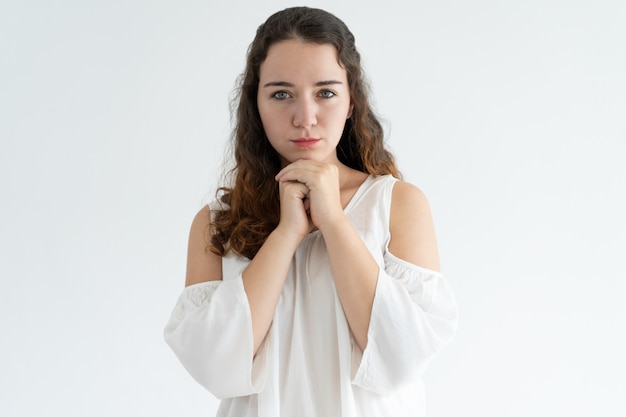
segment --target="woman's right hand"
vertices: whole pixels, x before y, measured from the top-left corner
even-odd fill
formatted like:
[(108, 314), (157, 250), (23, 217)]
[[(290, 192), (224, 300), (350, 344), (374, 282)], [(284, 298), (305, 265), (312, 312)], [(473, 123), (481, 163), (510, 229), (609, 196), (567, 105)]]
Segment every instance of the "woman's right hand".
[(279, 182), (280, 206), (280, 220), (277, 228), (284, 233), (297, 236), (302, 239), (312, 230), (313, 226), (308, 210), (309, 199), (308, 198), (309, 190), (306, 185), (296, 181), (287, 181), (283, 182)]
[(259, 250), (242, 273), (243, 286), (247, 296), (251, 314), (255, 354), (268, 333), (276, 311), (276, 307), (283, 289), (293, 256), (299, 245), (311, 229), (312, 224), (307, 213), (309, 188), (305, 185), (294, 181), (284, 181), (279, 183), (280, 213), (279, 225), (269, 235)]

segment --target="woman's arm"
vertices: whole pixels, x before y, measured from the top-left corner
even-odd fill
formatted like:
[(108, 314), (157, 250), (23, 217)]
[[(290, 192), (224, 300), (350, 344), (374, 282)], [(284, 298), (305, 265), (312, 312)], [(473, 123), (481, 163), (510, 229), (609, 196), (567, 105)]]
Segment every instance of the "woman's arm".
[(194, 218), (189, 237), (186, 286), (177, 303), (164, 330), (164, 337), (183, 365), (196, 380), (219, 398), (235, 397), (257, 393), (263, 388), (267, 374), (268, 349), (259, 350), (271, 324), (278, 299), (286, 277), (293, 253), (310, 228), (303, 201), (307, 189), (301, 184), (281, 185), (281, 220), (279, 225), (269, 236), (253, 260), (247, 263), (247, 268), (236, 276), (223, 276), (222, 257), (206, 250), (210, 231), (211, 212), (206, 206)]
[(338, 296), (353, 336), (360, 349), (364, 351), (367, 345), (369, 324), (378, 276), (379, 266), (358, 234), (345, 216), (336, 221), (322, 225), (320, 230), (325, 240)]
[(341, 201), (341, 193), (338, 168), (333, 165), (301, 159), (284, 168), (276, 177), (280, 182), (289, 181), (305, 184), (309, 190), (308, 195), (310, 202), (310, 216), (313, 223), (320, 231), (324, 238), (337, 293), (353, 336), (361, 350), (365, 350), (370, 319), (377, 281), (379, 267), (366, 246), (346, 216)]
[(218, 280), (222, 279), (222, 261), (221, 257), (206, 249), (209, 238), (209, 229), (211, 216), (209, 207), (205, 206), (196, 215), (192, 223), (188, 242), (187, 263), (185, 287), (203, 282)]
[(408, 183), (396, 182), (392, 191), (389, 252), (384, 255), (384, 268), (378, 266), (351, 225), (341, 222), (327, 227), (325, 236), (338, 294), (354, 339), (361, 350), (353, 349), (352, 356), (353, 370), (353, 384), (380, 394), (385, 394), (420, 374), (433, 357), (453, 336), (456, 328), (457, 312), (455, 301), (442, 276), (435, 271), (439, 269), (439, 260), (433, 224), (428, 203), (422, 192)]
[(256, 353), (271, 325), (277, 304), (285, 282), (294, 253), (301, 242), (311, 229), (311, 224), (306, 212), (304, 200), (308, 192), (306, 185), (295, 182), (279, 183), (280, 213), (279, 225), (268, 237), (243, 273), (243, 283), (251, 310), (254, 341), (254, 353)]
[[(250, 309), (252, 322), (254, 346), (253, 350), (255, 354), (269, 330), (293, 255), (302, 240), (310, 230), (311, 226), (305, 210), (303, 200), (308, 192), (306, 187), (299, 183), (280, 183), (281, 216), (279, 225), (268, 237), (243, 273), (242, 278)], [(208, 239), (210, 217), (209, 208), (205, 207), (196, 216), (192, 224), (189, 241), (186, 282), (186, 286), (203, 282), (222, 279), (222, 268), (221, 257), (205, 249)]]
[(440, 270), (437, 242), (430, 208), (426, 197), (417, 187), (405, 182), (397, 181), (393, 188), (390, 218), (390, 227), (391, 239), (389, 245), (389, 252), (399, 258), (415, 265), (435, 271)]
[(243, 273), (243, 282), (251, 312), (254, 344), (253, 350), (255, 355), (268, 331), (272, 322), (277, 304), (287, 276), (290, 263), (294, 253), (301, 240), (294, 236), (283, 233), (276, 228), (269, 236), (247, 268)]
[[(345, 216), (334, 223), (322, 225), (320, 229), (325, 237), (338, 295), (354, 337), (362, 351), (366, 349), (369, 324), (377, 281), (379, 267), (360, 237)], [(434, 270), (439, 270), (439, 260), (433, 224), (428, 203), (422, 192), (410, 184), (400, 181), (395, 184), (392, 195), (390, 224), (391, 240), (388, 248), (394, 255), (413, 264)]]
[[(277, 176), (282, 185), (287, 181), (305, 184), (309, 190), (310, 207), (312, 221), (319, 229), (324, 237), (335, 282), (335, 286), (352, 333), (362, 352), (367, 346), (369, 325), (379, 272), (379, 266), (358, 234), (344, 213), (340, 200), (338, 173), (334, 166), (311, 161), (298, 161), (284, 168)], [(428, 203), (422, 192), (417, 188), (407, 183), (397, 182), (394, 186), (391, 205), (390, 222), (391, 239), (389, 247), (391, 253), (408, 262), (433, 270), (439, 270), (439, 260), (433, 224)]]

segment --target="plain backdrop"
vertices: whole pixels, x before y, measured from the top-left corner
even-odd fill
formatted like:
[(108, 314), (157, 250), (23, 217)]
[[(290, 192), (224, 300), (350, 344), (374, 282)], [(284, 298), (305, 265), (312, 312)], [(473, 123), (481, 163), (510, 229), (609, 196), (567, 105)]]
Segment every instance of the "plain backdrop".
[[(458, 337), (438, 355), (425, 373), (429, 417), (476, 416), (626, 416), (626, 293), (624, 260), (626, 251), (626, 2), (605, 0), (339, 1), (309, 1), (342, 17), (356, 36), (377, 109), (384, 122), (389, 146), (395, 153), (405, 179), (421, 187), (431, 202), (438, 234), (443, 270), (458, 299), (461, 315)], [(213, 196), (230, 130), (229, 99), (257, 26), (272, 13), (293, 3), (286, 1), (146, 0), (74, 1), (1, 0), (0, 15), (0, 416), (212, 416), (219, 402), (190, 378), (162, 340), (162, 331), (184, 282), (187, 235), (193, 215)]]

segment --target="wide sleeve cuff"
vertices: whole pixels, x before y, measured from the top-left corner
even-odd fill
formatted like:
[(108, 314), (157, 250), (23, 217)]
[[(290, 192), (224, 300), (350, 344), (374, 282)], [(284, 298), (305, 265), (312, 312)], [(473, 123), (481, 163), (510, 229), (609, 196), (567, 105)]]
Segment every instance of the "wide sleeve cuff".
[(262, 390), (267, 376), (269, 333), (254, 357), (251, 313), (241, 277), (232, 280), (204, 282), (186, 287), (181, 294), (164, 330), (164, 339), (175, 353), (180, 361), (193, 378), (218, 398), (227, 398), (254, 394)]
[(408, 263), (388, 253), (385, 256), (385, 268), (380, 270), (369, 325), (367, 346), (363, 353), (353, 341), (352, 352), (352, 383), (368, 390), (383, 394), (392, 390), (408, 379), (413, 378), (421, 373), (437, 351), (450, 341), (456, 332), (458, 313), (456, 301), (442, 274)]

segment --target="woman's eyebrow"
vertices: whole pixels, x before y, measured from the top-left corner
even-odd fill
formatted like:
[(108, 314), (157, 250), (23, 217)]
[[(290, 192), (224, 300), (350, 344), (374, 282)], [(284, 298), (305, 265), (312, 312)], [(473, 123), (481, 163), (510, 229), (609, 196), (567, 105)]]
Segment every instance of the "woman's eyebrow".
[[(284, 81), (272, 81), (263, 85), (263, 88), (280, 86), (281, 87), (288, 87), (292, 88), (296, 86), (292, 83), (291, 83)], [(323, 80), (325, 81), (320, 81), (316, 83), (315, 82), (315, 86), (323, 86), (332, 85), (343, 84), (343, 82), (336, 80)]]
[(340, 84), (344, 84), (340, 81), (336, 80), (326, 80), (324, 81), (320, 81), (315, 84), (317, 86), (335, 85)]

